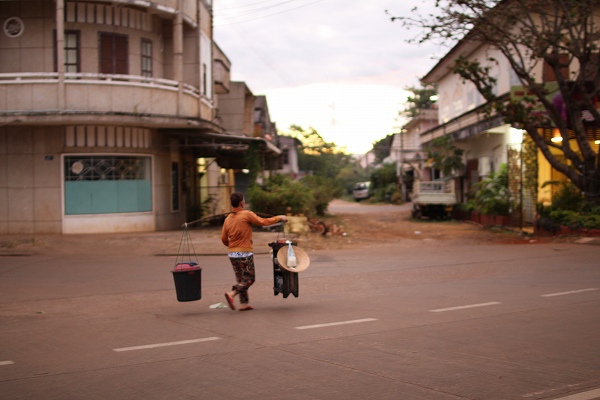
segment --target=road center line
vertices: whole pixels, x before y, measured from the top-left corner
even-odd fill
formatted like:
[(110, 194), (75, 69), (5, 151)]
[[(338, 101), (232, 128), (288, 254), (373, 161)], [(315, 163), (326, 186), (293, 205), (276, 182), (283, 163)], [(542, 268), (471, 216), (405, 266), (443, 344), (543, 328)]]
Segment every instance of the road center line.
[(187, 344), (210, 341), (219, 340), (219, 337), (207, 337), (209, 338), (204, 338), (187, 340), (174, 342), (159, 343), (146, 345), (118, 348), (113, 349), (114, 352), (119, 352), (148, 349), (171, 346)]
[(303, 330), (306, 329), (311, 329), (325, 327), (335, 326), (349, 324), (368, 322), (377, 321), (377, 319), (371, 318), (368, 318), (364, 319), (346, 321), (343, 321), (330, 323), (311, 325), (295, 327), (295, 329)]
[(600, 397), (600, 389), (596, 389), (590, 391), (571, 395), (557, 399), (555, 400), (589, 400), (596, 399)]
[(0, 361), (0, 366), (5, 365), (11, 365), (15, 363), (12, 361)]
[(454, 307), (438, 309), (430, 310), (430, 312), (442, 312), (459, 310), (472, 308), (488, 306), (502, 304), (499, 302), (486, 302), (488, 303), (483, 303), (467, 305)]
[(541, 295), (541, 297), (550, 297), (566, 295), (575, 294), (585, 292), (598, 290), (598, 288), (588, 288), (586, 289), (577, 290), (571, 291), (563, 292), (548, 294)]

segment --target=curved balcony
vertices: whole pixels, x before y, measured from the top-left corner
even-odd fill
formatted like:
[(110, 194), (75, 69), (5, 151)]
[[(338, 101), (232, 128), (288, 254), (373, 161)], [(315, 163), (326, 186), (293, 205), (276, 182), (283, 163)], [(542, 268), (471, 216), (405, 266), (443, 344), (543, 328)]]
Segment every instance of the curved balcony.
[(65, 79), (61, 80), (58, 73), (0, 73), (0, 117), (20, 116), (41, 118), (46, 121), (58, 116), (73, 115), (89, 115), (106, 120), (118, 115), (121, 119), (126, 116), (154, 118), (156, 126), (169, 125), (182, 118), (212, 121), (212, 102), (200, 95), (198, 88), (187, 84), (171, 80), (128, 75), (115, 75), (88, 73), (65, 73)]

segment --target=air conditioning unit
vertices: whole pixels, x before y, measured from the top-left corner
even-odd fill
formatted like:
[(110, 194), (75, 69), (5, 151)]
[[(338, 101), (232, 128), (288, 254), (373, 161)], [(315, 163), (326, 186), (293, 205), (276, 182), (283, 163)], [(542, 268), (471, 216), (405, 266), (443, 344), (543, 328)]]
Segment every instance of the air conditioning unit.
[(490, 175), (491, 169), (490, 158), (486, 156), (482, 157), (479, 157), (478, 162), (478, 173), (480, 177), (484, 177)]

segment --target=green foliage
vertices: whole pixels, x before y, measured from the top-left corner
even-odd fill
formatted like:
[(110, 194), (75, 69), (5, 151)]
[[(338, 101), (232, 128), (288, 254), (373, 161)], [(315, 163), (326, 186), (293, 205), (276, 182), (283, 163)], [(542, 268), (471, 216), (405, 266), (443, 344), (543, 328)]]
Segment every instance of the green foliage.
[(352, 163), (352, 158), (333, 143), (326, 142), (315, 129), (311, 128), (305, 130), (301, 127), (293, 125), (290, 128), (293, 137), (298, 138), (302, 144), (298, 156), (298, 163), (300, 170), (307, 171), (311, 171), (313, 175), (334, 178), (338, 175), (342, 168)]
[(463, 155), (464, 151), (455, 145), (451, 136), (443, 136), (433, 139), (432, 146), (424, 149), (428, 152), (428, 157), (432, 159), (434, 168), (441, 170), (444, 176), (452, 176), (455, 172), (464, 170)]
[(538, 147), (530, 136), (525, 135), (523, 141), (523, 150), (522, 155), (524, 171), (523, 180), (523, 187), (529, 191), (530, 198), (537, 198), (538, 192)]
[(538, 227), (551, 231), (555, 231), (561, 226), (566, 226), (572, 229), (600, 229), (600, 206), (586, 200), (581, 191), (569, 182), (562, 182), (550, 181), (541, 186), (544, 187), (550, 185), (561, 185), (560, 189), (553, 195), (551, 205), (545, 206), (542, 204), (538, 204), (538, 210), (539, 218), (536, 223)]
[(300, 181), (312, 194), (312, 207), (317, 215), (324, 216), (327, 210), (329, 203), (335, 198), (340, 196), (344, 189), (336, 180), (330, 178), (318, 176), (306, 176)]
[(272, 215), (285, 214), (289, 212), (293, 214), (310, 214), (313, 204), (312, 192), (307, 191), (305, 186), (301, 183), (293, 180), (289, 177), (284, 175), (275, 175), (267, 179), (263, 185), (256, 184), (249, 188), (248, 197), (253, 211)]
[(371, 183), (370, 190), (370, 202), (390, 202), (398, 190), (396, 167), (396, 163), (391, 164), (385, 164), (373, 172), (370, 179)]
[(340, 195), (343, 189), (336, 181), (330, 178), (315, 176), (309, 176), (304, 178), (300, 181), (295, 181), (288, 176), (279, 174), (269, 177), (263, 185), (255, 185), (249, 189), (248, 195), (252, 208), (255, 212), (259, 212), (273, 215), (290, 213), (294, 214), (317, 215), (324, 215), (331, 200)]
[(433, 96), (437, 96), (437, 86), (425, 84), (421, 81), (421, 87), (408, 87), (404, 88), (412, 94), (407, 97), (406, 105), (408, 106), (404, 110), (403, 114), (410, 118), (414, 118), (420, 114), (421, 110), (427, 109), (431, 109), (435, 103), (435, 100), (432, 100)]
[(467, 208), (484, 214), (504, 216), (509, 215), (511, 207), (511, 199), (509, 189), (508, 169), (506, 164), (501, 164), (499, 170), (493, 173), (488, 177), (476, 184), (473, 189), (475, 197), (467, 202)]
[(337, 184), (342, 186), (347, 194), (351, 194), (355, 184), (358, 182), (369, 181), (369, 175), (364, 169), (359, 166), (355, 164), (348, 164), (340, 170), (335, 180)]
[(549, 213), (549, 219), (561, 226), (566, 226), (572, 229), (600, 229), (600, 214), (584, 213), (568, 210), (556, 210)]
[(387, 135), (386, 137), (376, 142), (372, 143), (373, 147), (373, 151), (375, 155), (375, 164), (382, 163), (384, 159), (390, 156), (391, 152), (391, 147), (394, 135)]
[(560, 210), (581, 211), (585, 206), (585, 200), (581, 193), (573, 184), (567, 182), (551, 181), (543, 183), (542, 188), (549, 186), (560, 186), (560, 188), (552, 197), (552, 205), (546, 207), (548, 211)]

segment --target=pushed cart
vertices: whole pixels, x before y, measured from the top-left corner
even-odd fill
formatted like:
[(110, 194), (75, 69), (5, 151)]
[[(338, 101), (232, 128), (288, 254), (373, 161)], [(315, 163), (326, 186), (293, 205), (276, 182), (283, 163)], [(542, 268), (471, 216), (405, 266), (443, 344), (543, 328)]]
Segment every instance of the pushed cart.
[[(277, 258), (279, 250), (283, 248), (282, 252), (286, 251), (288, 245), (287, 243), (287, 239), (284, 238), (268, 244), (273, 250), (272, 255), (274, 287), (274, 295), (282, 294), (285, 299), (292, 293), (297, 298), (299, 293), (298, 274), (299, 273), (290, 271), (282, 267)], [(292, 242), (292, 245), (297, 245), (297, 242)]]
[[(272, 254), (274, 287), (274, 295), (282, 294), (285, 299), (291, 294), (298, 298), (299, 273), (308, 268), (310, 261), (308, 254), (302, 249), (297, 246), (297, 242), (290, 241), (285, 239), (279, 239), (275, 242), (269, 243), (269, 245), (273, 250)], [(297, 262), (292, 266), (288, 264), (288, 247), (290, 244)]]

